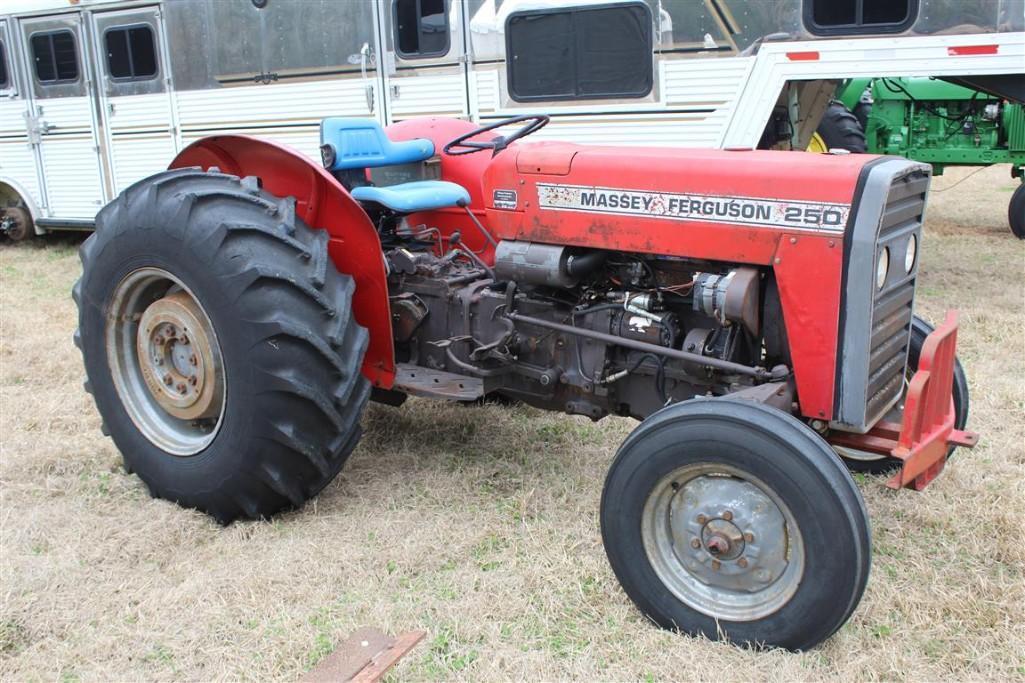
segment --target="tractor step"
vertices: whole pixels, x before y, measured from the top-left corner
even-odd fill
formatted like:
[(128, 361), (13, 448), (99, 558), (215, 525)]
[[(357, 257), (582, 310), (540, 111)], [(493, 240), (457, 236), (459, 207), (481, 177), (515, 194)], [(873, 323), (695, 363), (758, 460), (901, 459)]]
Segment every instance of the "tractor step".
[(433, 369), (407, 363), (397, 363), (394, 389), (411, 395), (459, 401), (473, 401), (483, 397), (485, 393), (483, 379)]

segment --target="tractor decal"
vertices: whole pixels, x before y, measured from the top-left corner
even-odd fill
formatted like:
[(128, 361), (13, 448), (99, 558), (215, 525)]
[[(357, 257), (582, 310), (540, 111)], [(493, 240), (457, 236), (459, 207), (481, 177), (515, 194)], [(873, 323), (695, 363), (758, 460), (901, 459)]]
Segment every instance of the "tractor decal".
[(537, 183), (538, 206), (543, 209), (625, 215), (635, 215), (673, 220), (694, 219), (709, 222), (839, 234), (844, 231), (850, 211), (850, 204), (826, 203), (730, 196), (652, 192), (625, 189)]

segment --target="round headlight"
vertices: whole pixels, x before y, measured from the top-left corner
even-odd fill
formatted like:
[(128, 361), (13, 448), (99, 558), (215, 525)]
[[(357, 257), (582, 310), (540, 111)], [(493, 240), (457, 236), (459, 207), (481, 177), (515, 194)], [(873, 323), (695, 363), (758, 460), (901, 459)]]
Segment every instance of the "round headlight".
[(905, 272), (910, 274), (915, 265), (916, 261), (918, 244), (917, 235), (912, 234), (909, 240), (905, 254), (904, 264)]
[(880, 254), (877, 262), (876, 283), (878, 288), (882, 289), (885, 285), (888, 273), (890, 256), (888, 248), (884, 248)]

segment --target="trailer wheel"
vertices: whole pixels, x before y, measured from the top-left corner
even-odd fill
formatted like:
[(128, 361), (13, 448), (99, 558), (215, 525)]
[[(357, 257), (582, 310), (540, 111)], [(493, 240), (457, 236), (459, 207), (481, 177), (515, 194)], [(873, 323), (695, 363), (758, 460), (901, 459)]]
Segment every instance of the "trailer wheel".
[(1015, 190), (1009, 203), (1008, 216), (1009, 225), (1013, 234), (1020, 239), (1025, 239), (1025, 182), (1022, 182)]
[(724, 399), (697, 399), (667, 407), (645, 420), (623, 443), (608, 473), (601, 503), (602, 536), (611, 566), (624, 590), (645, 616), (664, 628), (755, 647), (810, 648), (828, 638), (846, 622), (861, 598), (869, 573), (870, 541), (868, 517), (859, 491), (837, 456), (815, 432), (789, 414), (752, 402)]
[(807, 151), (826, 153), (832, 149), (842, 149), (854, 153), (864, 153), (868, 150), (864, 129), (854, 114), (841, 102), (832, 101), (825, 111)]
[(13, 206), (0, 210), (0, 225), (3, 233), (10, 240), (14, 242), (19, 242), (27, 240), (34, 236), (33, 222), (28, 210), (20, 206)]
[(352, 279), (335, 271), (327, 252), (327, 233), (311, 229), (296, 218), (294, 199), (280, 199), (258, 189), (258, 180), (186, 169), (160, 173), (129, 188), (97, 216), (95, 233), (82, 245), (83, 275), (73, 289), (80, 316), (75, 340), (84, 355), (87, 383), (107, 431), (123, 455), (127, 469), (138, 474), (153, 495), (205, 511), (224, 524), (238, 518), (261, 518), (286, 508), (299, 507), (336, 476), (360, 437), (359, 420), (371, 388), (359, 371), (369, 336), (351, 315)]
[[(848, 467), (853, 471), (871, 474), (890, 474), (902, 464), (900, 460), (865, 452), (856, 452), (849, 449), (840, 449), (839, 453)], [(955, 412), (955, 429), (963, 430), (967, 423), (970, 400), (966, 375), (959, 360), (955, 357), (952, 393)], [(912, 323), (908, 357), (907, 376), (909, 380), (917, 369), (921, 353), (926, 337), (934, 330), (933, 326), (918, 316), (914, 316)], [(948, 458), (952, 455), (956, 448), (952, 446), (948, 452)]]

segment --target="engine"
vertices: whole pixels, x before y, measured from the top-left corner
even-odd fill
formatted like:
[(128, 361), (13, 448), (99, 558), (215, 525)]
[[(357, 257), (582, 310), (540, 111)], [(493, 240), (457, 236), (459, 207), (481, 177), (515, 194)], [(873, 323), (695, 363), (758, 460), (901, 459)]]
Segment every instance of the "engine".
[[(509, 240), (498, 241), (493, 265), (488, 265), (454, 234), (444, 244), (437, 233), (423, 226), (417, 229), (398, 227), (387, 255), (397, 362), (481, 379), (484, 394), (503, 394), (536, 406), (599, 418), (609, 413), (642, 418), (668, 403), (697, 395), (725, 393), (787, 374), (784, 342), (763, 334), (764, 307), (779, 306), (769, 275), (759, 268)], [(779, 319), (778, 310), (767, 313), (770, 319)]]

